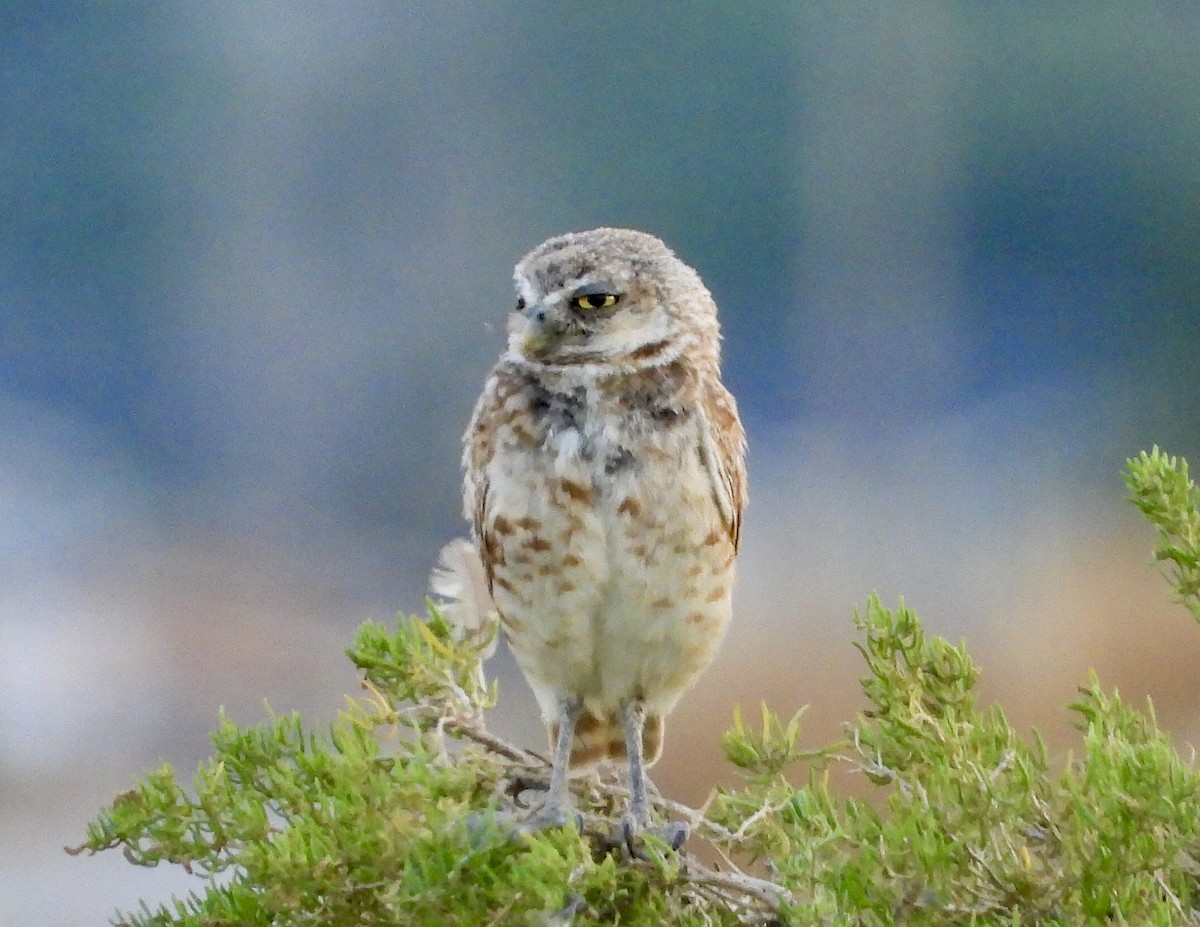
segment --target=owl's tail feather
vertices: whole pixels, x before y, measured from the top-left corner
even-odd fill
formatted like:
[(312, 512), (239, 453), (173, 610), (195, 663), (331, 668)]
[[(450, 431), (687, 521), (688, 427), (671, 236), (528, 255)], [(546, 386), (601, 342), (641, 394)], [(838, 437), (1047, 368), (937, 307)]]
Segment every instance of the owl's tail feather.
[(475, 545), (465, 538), (458, 538), (446, 544), (439, 553), (439, 562), (429, 576), (430, 592), (441, 598), (440, 609), (442, 617), (447, 621), (456, 640), (464, 640), (479, 644), (491, 640), (480, 655), (482, 661), (489, 659), (496, 649), (498, 638), (495, 627), (499, 615), (489, 590), (485, 568)]
[[(623, 760), (627, 758), (627, 751), (620, 719), (617, 714), (598, 715), (586, 710), (577, 721), (570, 759), (572, 771), (580, 771), (605, 760)], [(646, 715), (642, 740), (645, 766), (650, 766), (661, 757), (663, 746), (664, 723), (662, 715)], [(556, 722), (550, 725), (550, 744), (554, 744), (557, 740), (558, 726)]]

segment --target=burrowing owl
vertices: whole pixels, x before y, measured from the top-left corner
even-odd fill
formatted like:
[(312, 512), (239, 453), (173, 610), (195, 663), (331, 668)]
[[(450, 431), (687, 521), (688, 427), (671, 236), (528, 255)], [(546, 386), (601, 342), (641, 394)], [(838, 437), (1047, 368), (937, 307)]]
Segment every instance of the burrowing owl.
[(466, 433), (464, 505), (504, 631), (550, 729), (554, 763), (547, 800), (531, 827), (569, 820), (568, 769), (607, 759), (628, 758), (631, 799), (623, 822), (627, 838), (650, 825), (644, 769), (661, 755), (664, 717), (712, 659), (730, 619), (734, 566), (745, 499), (745, 438), (734, 400), (720, 380), (717, 307), (698, 275), (655, 237), (633, 230), (604, 228), (549, 238), (515, 266), (516, 306), (509, 318), (507, 348), (490, 374)]

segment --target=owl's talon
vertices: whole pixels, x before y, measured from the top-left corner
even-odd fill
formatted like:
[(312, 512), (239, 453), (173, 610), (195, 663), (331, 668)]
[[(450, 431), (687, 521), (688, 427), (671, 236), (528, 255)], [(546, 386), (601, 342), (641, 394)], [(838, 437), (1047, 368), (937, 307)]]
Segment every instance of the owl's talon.
[(626, 815), (621, 820), (618, 831), (619, 839), (612, 841), (616, 845), (623, 845), (631, 858), (645, 858), (645, 853), (639, 838), (645, 833), (662, 841), (674, 852), (679, 852), (689, 835), (689, 828), (685, 823), (669, 821), (657, 826), (638, 822), (631, 815)]
[(688, 825), (682, 822), (667, 822), (658, 829), (659, 835), (672, 850), (678, 852), (686, 841), (690, 832)]

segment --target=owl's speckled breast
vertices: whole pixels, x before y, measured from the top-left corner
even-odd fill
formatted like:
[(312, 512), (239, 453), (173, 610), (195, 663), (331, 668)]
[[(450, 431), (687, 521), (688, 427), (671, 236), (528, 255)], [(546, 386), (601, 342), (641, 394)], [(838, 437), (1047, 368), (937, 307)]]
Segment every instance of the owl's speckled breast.
[(485, 541), (494, 552), (493, 591), (512, 649), (548, 716), (555, 715), (564, 692), (582, 698), (589, 711), (610, 713), (628, 699), (643, 699), (649, 714), (665, 713), (711, 660), (729, 618), (734, 556), (701, 454), (698, 416), (681, 404), (677, 390), (638, 391), (638, 383), (554, 389), (539, 383), (525, 390), (528, 412), (500, 435), (488, 469), (488, 514), (484, 525)]

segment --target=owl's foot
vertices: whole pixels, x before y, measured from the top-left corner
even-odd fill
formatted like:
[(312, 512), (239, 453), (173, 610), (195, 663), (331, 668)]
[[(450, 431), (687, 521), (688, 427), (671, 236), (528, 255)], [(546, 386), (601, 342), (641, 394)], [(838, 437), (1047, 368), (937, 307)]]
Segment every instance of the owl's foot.
[(582, 815), (565, 804), (553, 804), (548, 801), (543, 807), (517, 826), (513, 834), (529, 834), (538, 832), (544, 829), (574, 825), (576, 831), (581, 833), (583, 829), (583, 822)]
[(673, 851), (678, 851), (688, 836), (688, 826), (679, 822), (668, 822), (656, 827), (651, 822), (648, 795), (648, 784), (643, 753), (643, 734), (645, 723), (645, 713), (643, 705), (638, 701), (631, 701), (622, 706), (622, 720), (629, 765), (629, 784), (630, 796), (628, 809), (619, 826), (614, 845), (624, 845), (632, 857), (644, 855), (636, 845), (639, 837), (648, 834), (661, 840)]
[(641, 838), (647, 835), (662, 841), (673, 851), (679, 851), (689, 835), (689, 828), (685, 823), (669, 821), (657, 826), (644, 821), (640, 821), (632, 814), (626, 814), (621, 821), (617, 832), (618, 838), (612, 843), (624, 846), (631, 857), (641, 858), (645, 856)]
[(548, 828), (565, 826), (573, 822), (578, 832), (582, 832), (583, 826), (582, 817), (572, 809), (568, 783), (568, 774), (571, 746), (577, 721), (582, 709), (582, 702), (564, 702), (557, 720), (558, 730), (552, 760), (551, 776), (545, 801), (541, 808), (518, 826), (515, 833), (533, 833)]

